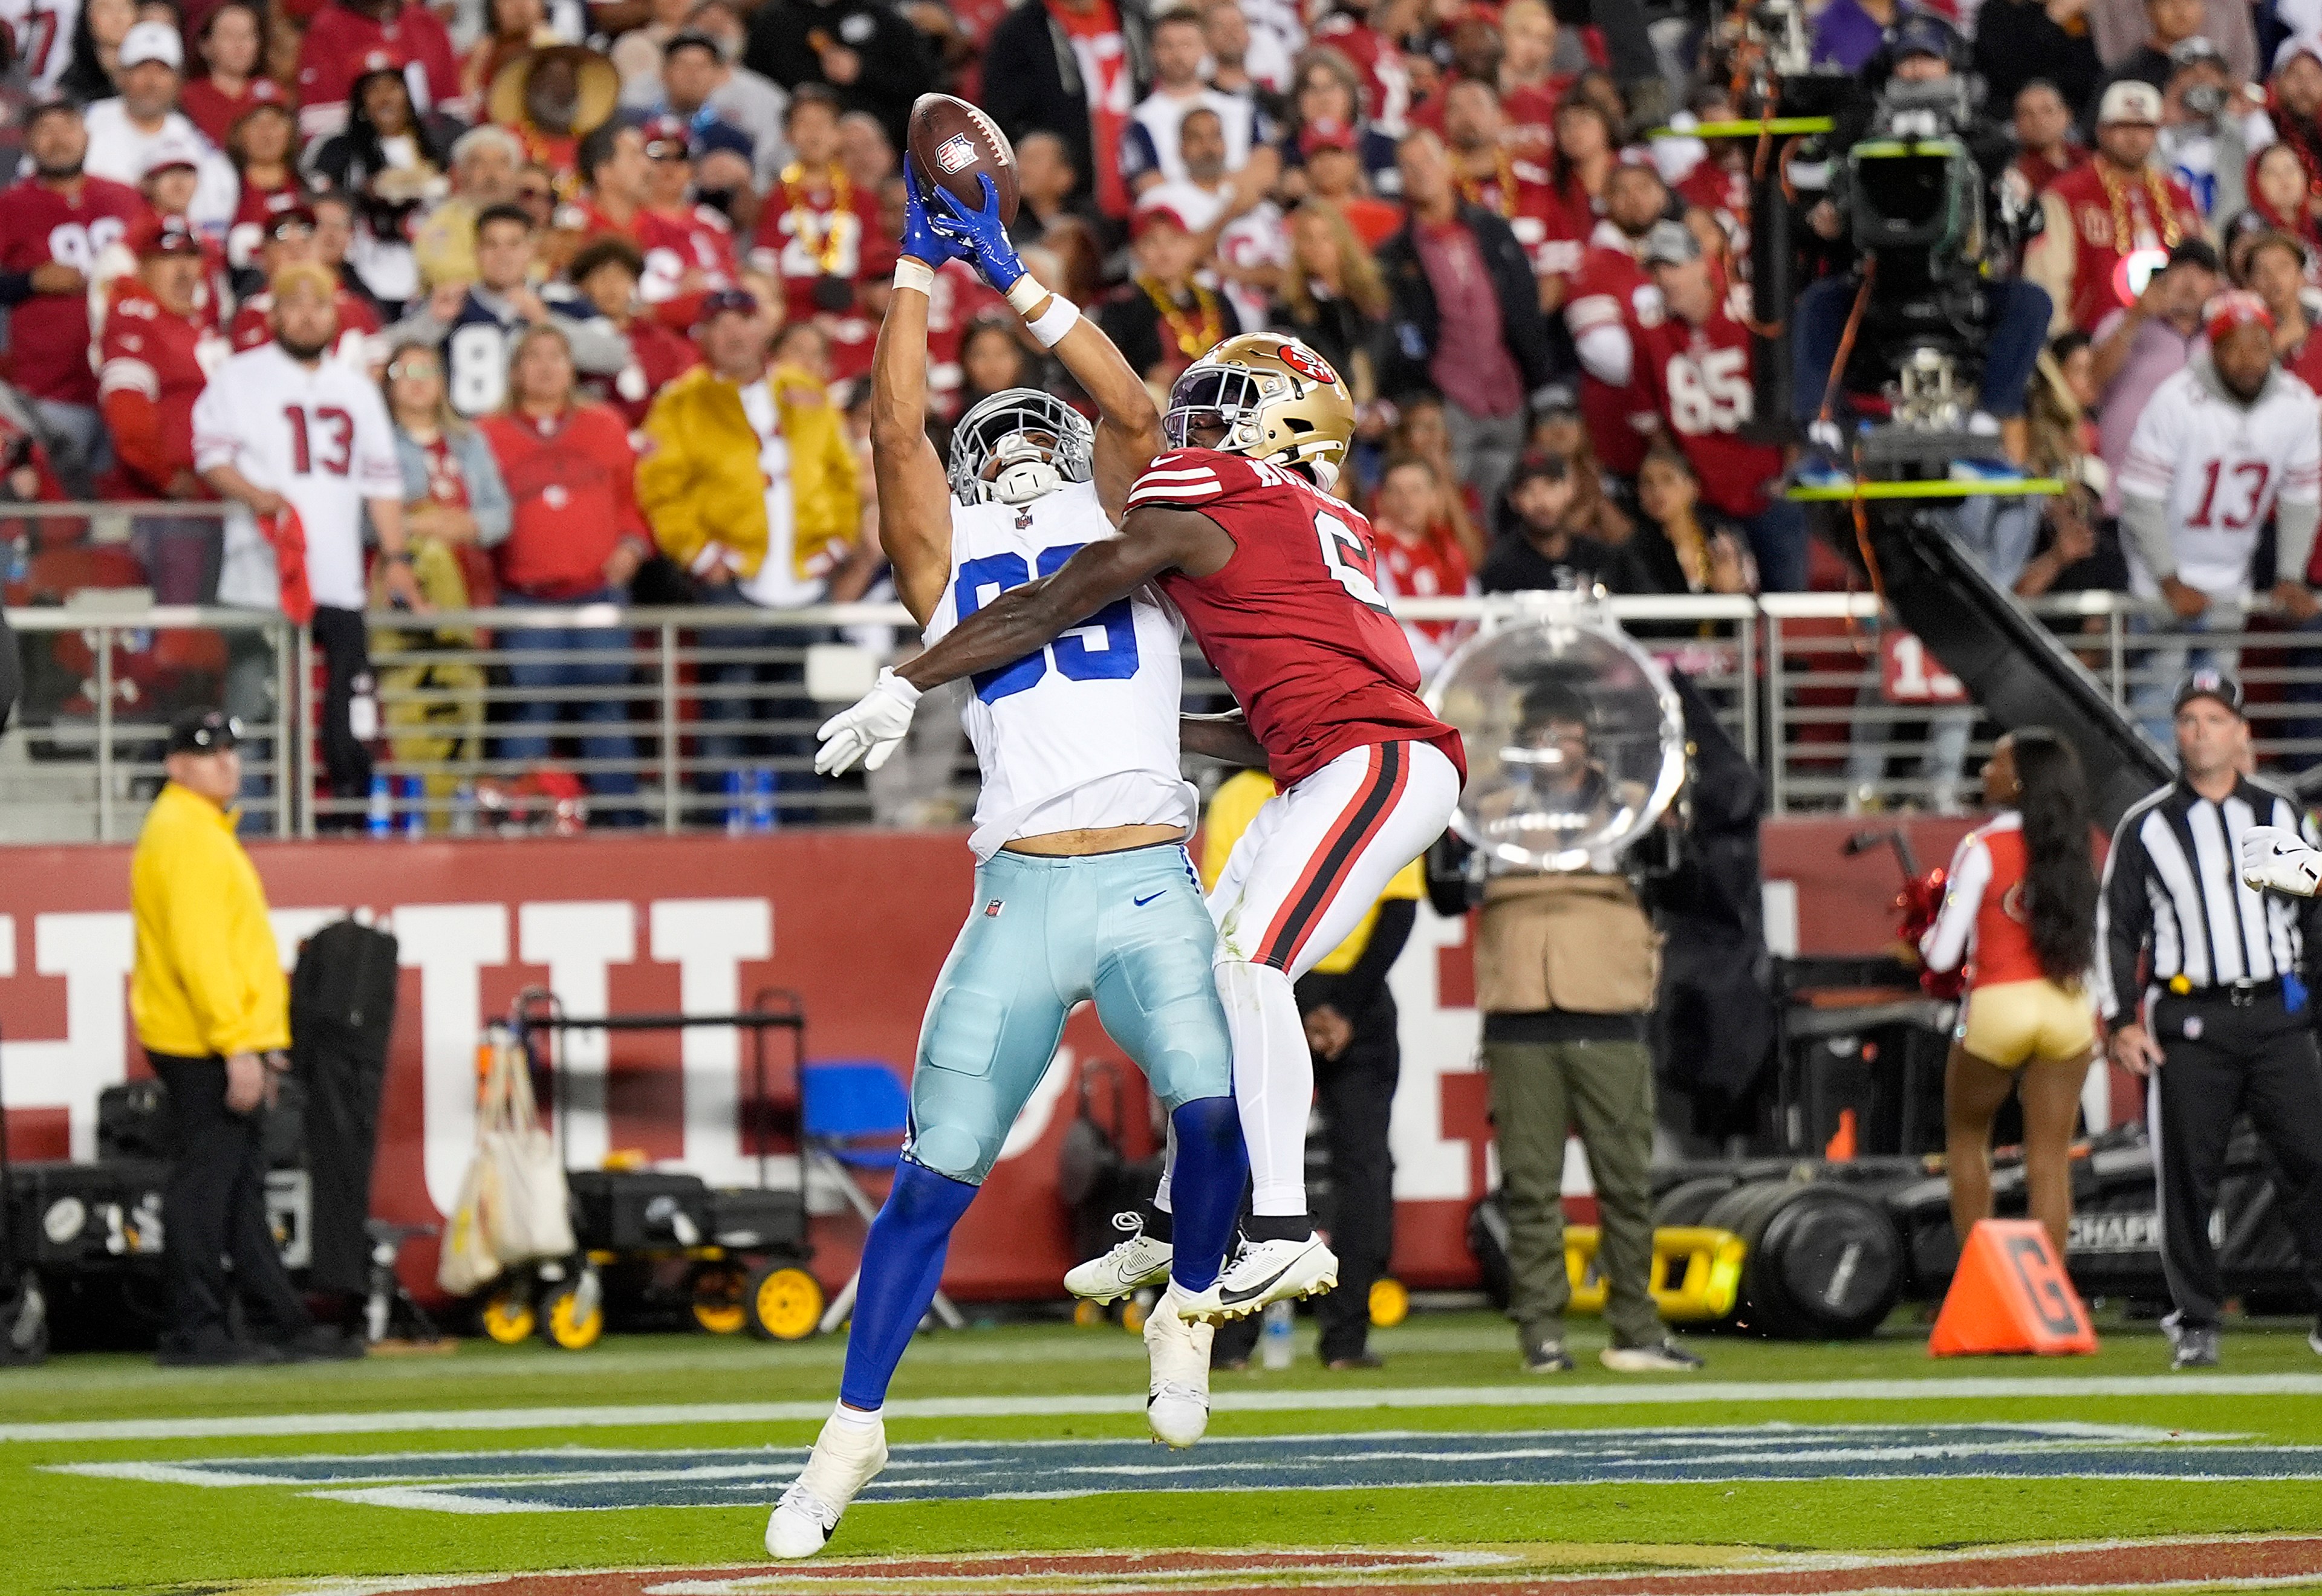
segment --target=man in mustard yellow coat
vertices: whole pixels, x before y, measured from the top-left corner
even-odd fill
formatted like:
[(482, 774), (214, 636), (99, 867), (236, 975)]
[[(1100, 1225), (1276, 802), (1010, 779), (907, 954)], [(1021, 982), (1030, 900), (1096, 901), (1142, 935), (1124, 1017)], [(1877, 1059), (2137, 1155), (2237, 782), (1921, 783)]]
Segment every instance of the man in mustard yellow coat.
[[(859, 597), (876, 567), (876, 548), (861, 537), (863, 515), (855, 455), (824, 382), (800, 367), (773, 361), (769, 323), (754, 294), (727, 288), (707, 296), (693, 329), (707, 362), (671, 382), (656, 398), (644, 421), (645, 445), (636, 478), (636, 497), (663, 552), (690, 573), (702, 603), (769, 613)], [(703, 714), (722, 728), (699, 738), (702, 792), (723, 793), (727, 772), (758, 755), (811, 752), (793, 738), (750, 734), (746, 723), (762, 718), (812, 719), (811, 707), (784, 696), (761, 700), (734, 689), (802, 679), (797, 663), (705, 662)], [(772, 625), (770, 613), (747, 625), (703, 630), (697, 640), (704, 651), (802, 649), (827, 637), (827, 629)]]
[[(289, 1041), (287, 986), (259, 875), (235, 835), (233, 803), (242, 780), (237, 725), (220, 710), (187, 711), (173, 723), (164, 762), (169, 779), (147, 816), (130, 867), (135, 953), (129, 1001), (138, 1039), (165, 1088), (178, 1151), (163, 1199), (168, 1318), (158, 1361), (173, 1366), (215, 1366), (354, 1355), (361, 1347), (315, 1325), (280, 1263), (264, 1207), (263, 1118)], [(238, 1340), (230, 1330), (229, 1301), (236, 1290), (252, 1310), (260, 1340)], [(233, 1260), (231, 1283), (220, 1258)]]

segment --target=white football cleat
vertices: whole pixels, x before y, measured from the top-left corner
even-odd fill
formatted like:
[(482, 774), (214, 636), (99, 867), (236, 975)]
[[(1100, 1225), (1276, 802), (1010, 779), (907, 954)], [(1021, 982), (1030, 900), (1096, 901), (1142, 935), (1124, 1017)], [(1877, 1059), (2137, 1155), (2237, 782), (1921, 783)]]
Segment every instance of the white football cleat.
[(1144, 1330), (1151, 1367), (1147, 1411), (1148, 1423), (1156, 1438), (1173, 1449), (1193, 1446), (1204, 1435), (1210, 1409), (1209, 1387), (1213, 1326), (1184, 1319), (1176, 1309), (1178, 1292), (1173, 1284), (1147, 1318)]
[(771, 1555), (783, 1560), (809, 1557), (823, 1549), (850, 1501), (884, 1468), (889, 1456), (882, 1421), (867, 1426), (842, 1424), (835, 1416), (823, 1426), (808, 1463), (795, 1482), (783, 1494), (769, 1520), (764, 1542)]
[(1141, 1217), (1132, 1211), (1114, 1216), (1113, 1226), (1129, 1234), (1102, 1256), (1076, 1265), (1064, 1277), (1066, 1289), (1075, 1297), (1102, 1303), (1126, 1297), (1145, 1287), (1161, 1285), (1166, 1282), (1174, 1254), (1173, 1244), (1148, 1236), (1143, 1228)]
[(1207, 1290), (1184, 1294), (1174, 1283), (1157, 1309), (1173, 1304), (1184, 1318), (1216, 1322), (1259, 1313), (1273, 1302), (1312, 1296), (1332, 1290), (1338, 1282), (1339, 1260), (1317, 1234), (1295, 1240), (1247, 1241)]
[(2306, 845), (2294, 831), (2279, 826), (2253, 826), (2244, 832), (2239, 846), (2240, 872), (2246, 885), (2260, 890), (2271, 890), (2302, 898), (2312, 898), (2322, 884), (2322, 853)]

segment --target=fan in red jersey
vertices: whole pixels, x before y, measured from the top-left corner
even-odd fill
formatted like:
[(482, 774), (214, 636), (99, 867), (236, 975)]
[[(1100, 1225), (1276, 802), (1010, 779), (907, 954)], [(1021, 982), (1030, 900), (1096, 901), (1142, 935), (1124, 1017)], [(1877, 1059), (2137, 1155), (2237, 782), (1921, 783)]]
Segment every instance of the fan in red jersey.
[[(1003, 592), (821, 729), (820, 771), (882, 762), (908, 729), (912, 707), (925, 689), (1029, 657), (1107, 605), (1157, 582), (1245, 710), (1226, 722), (1188, 721), (1185, 747), (1270, 771), (1283, 789), (1259, 813), (1235, 850), (1209, 900), (1220, 930), (1214, 968), (1234, 1046), (1234, 1084), (1255, 1185), (1248, 1246), (1207, 1290), (1166, 1298), (1161, 1309), (1191, 1319), (1232, 1318), (1335, 1284), (1339, 1264), (1308, 1216), (1303, 1162), (1313, 1070), (1292, 985), (1353, 928), (1393, 876), (1443, 833), (1465, 776), (1460, 739), (1421, 702), (1412, 650), (1376, 584), (1375, 545), (1366, 519), (1328, 493), (1352, 433), (1354, 410), (1345, 385), (1326, 360), (1299, 342), (1264, 333), (1231, 338), (1186, 369), (1175, 384), (1163, 427), (1169, 443), (1133, 487), (1119, 536), (1088, 543), (1048, 578)], [(1013, 259), (994, 206), (962, 217), (985, 278), (1036, 309), (1053, 303)]]
[(644, 207), (636, 219), (635, 239), (644, 255), (646, 271), (639, 288), (645, 303), (672, 328), (691, 328), (708, 295), (739, 286), (741, 270), (732, 224), (721, 212), (690, 200), (695, 156), (689, 130), (674, 118), (662, 117), (646, 127), (644, 151), (651, 164)]
[(756, 232), (751, 264), (782, 282), (788, 320), (806, 320), (820, 311), (842, 314), (855, 307), (855, 282), (865, 271), (865, 241), (873, 237), (878, 219), (877, 195), (858, 191), (838, 160), (840, 100), (822, 85), (802, 85), (793, 95), (784, 123), (793, 155), (765, 197)]
[[(279, 212), (268, 223), (259, 260), (270, 284), (286, 265), (319, 260), (315, 242), (315, 218), (312, 211), (300, 207)], [(380, 333), (380, 321), (370, 304), (338, 282), (335, 291), (336, 357), (365, 366), (367, 341)], [(263, 346), (275, 338), (271, 289), (245, 297), (228, 328), (229, 340), (237, 353)]]
[(10, 307), (10, 379), (32, 403), (50, 436), (56, 469), (78, 497), (89, 495), (91, 475), (103, 465), (104, 441), (91, 351), (87, 283), (101, 253), (122, 239), (146, 206), (135, 188), (84, 174), (82, 164), (87, 141), (80, 113), (69, 101), (52, 100), (38, 103), (27, 113), (24, 139), (33, 172), (0, 195), (0, 304)]
[(1551, 246), (1550, 229), (1560, 218), (1560, 210), (1546, 169), (1530, 158), (1512, 154), (1505, 141), (1505, 124), (1501, 102), (1487, 83), (1463, 78), (1450, 86), (1444, 94), (1444, 136), (1451, 157), (1455, 182), (1463, 202), (1488, 209), (1505, 220), (1531, 259), (1536, 275), (1552, 276), (1563, 256)]
[(1658, 172), (1648, 164), (1629, 164), (1619, 167), (1606, 182), (1606, 219), (1595, 231), (1568, 290), (1563, 312), (1582, 366), (1581, 408), (1599, 464), (1617, 476), (1632, 477), (1641, 462), (1650, 424), (1641, 429), (1637, 417), (1650, 415), (1650, 402), (1637, 385), (1632, 353), (1634, 337), (1645, 322), (1659, 317), (1659, 299), (1636, 257), (1641, 241), (1667, 210), (1668, 193)]
[(1680, 222), (1661, 222), (1650, 232), (1642, 251), (1664, 314), (1633, 331), (1636, 383), (1695, 470), (1704, 503), (1743, 524), (1768, 590), (1788, 591), (1805, 586), (1806, 549), (1803, 508), (1771, 491), (1785, 465), (1778, 447), (1746, 441), (1741, 433), (1752, 419), (1751, 342), (1744, 320), (1748, 289), (1739, 287), (1723, 295), (1693, 232)]

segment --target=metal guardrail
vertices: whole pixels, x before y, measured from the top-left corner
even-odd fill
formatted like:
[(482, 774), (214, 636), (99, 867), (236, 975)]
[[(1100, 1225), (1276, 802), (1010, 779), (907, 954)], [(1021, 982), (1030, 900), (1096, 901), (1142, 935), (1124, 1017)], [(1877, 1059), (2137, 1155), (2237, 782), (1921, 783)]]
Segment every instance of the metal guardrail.
[[(931, 824), (972, 811), (975, 773), (950, 698), (929, 703), (906, 748), (879, 776), (824, 782), (810, 771), (815, 726), (867, 686), (879, 661), (916, 646), (913, 623), (893, 604), (826, 606), (776, 614), (734, 608), (531, 607), (370, 616), (385, 794), (325, 795), (317, 726), (322, 686), (312, 638), (278, 616), (222, 607), (152, 607), (133, 592), (87, 592), (62, 605), (9, 610), (28, 657), (28, 704), (0, 744), (0, 841), (118, 840), (131, 835), (161, 776), (160, 729), (186, 698), (225, 698), (251, 729), (245, 825), (259, 834), (308, 836), (338, 828), (411, 834), (549, 829), (558, 823), (555, 793), (539, 789), (543, 767), (590, 784), (587, 820), (681, 832), (827, 823)], [(1765, 776), (1770, 812), (1965, 805), (1986, 738), (1971, 710), (1893, 701), (1881, 691), (1879, 606), (1868, 593), (1614, 599), (1609, 607), (1652, 652), (1690, 673)], [(2097, 592), (2035, 603), (2034, 611), (2081, 639), (2075, 651), (2115, 703), (2167, 690), (2180, 669), (2166, 652), (2187, 645), (2238, 647), (2263, 758), (2294, 770), (2322, 757), (2322, 632), (2290, 632), (2261, 603), (2233, 633), (2187, 634), (2126, 597)], [(1520, 597), (1399, 601), (1399, 617), (1467, 627), (1520, 610)], [(1188, 708), (1223, 707), (1226, 692), (1197, 652), (1185, 651)], [(545, 762), (510, 745), (533, 734), (554, 738)], [(535, 678), (597, 665), (605, 684)]]

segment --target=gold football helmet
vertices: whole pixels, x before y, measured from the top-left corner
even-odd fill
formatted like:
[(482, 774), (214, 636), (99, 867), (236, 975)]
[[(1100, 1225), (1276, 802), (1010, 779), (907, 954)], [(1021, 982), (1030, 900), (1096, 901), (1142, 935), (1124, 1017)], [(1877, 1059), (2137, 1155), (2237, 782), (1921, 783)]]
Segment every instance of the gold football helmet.
[(1194, 421), (1211, 417), (1227, 433), (1212, 446), (1221, 451), (1286, 465), (1311, 464), (1335, 468), (1350, 443), (1356, 415), (1348, 388), (1328, 360), (1303, 342), (1275, 333), (1243, 334), (1221, 342), (1185, 369), (1174, 385), (1164, 420), (1164, 433), (1171, 447), (1187, 447)]

